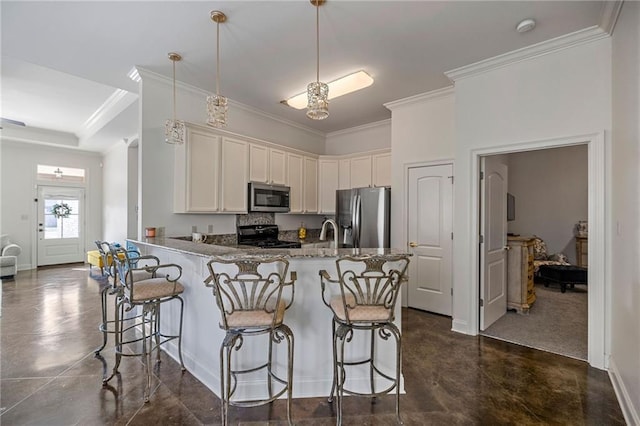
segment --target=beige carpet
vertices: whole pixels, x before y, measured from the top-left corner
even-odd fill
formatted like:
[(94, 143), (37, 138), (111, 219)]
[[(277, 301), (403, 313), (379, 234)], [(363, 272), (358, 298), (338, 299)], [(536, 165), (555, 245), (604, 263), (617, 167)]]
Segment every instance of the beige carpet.
[(587, 360), (587, 342), (588, 338), (587, 317), (587, 285), (576, 285), (572, 291), (569, 287), (565, 293), (561, 293), (560, 286), (551, 284), (549, 288), (537, 283), (535, 287), (537, 299), (527, 316), (513, 312), (508, 312), (481, 334), (510, 342), (583, 360)]

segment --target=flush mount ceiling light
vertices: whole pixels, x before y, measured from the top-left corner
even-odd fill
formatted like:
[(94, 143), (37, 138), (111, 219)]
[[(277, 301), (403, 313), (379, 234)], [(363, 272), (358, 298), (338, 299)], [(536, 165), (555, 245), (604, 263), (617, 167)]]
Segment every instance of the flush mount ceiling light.
[(185, 125), (184, 121), (176, 119), (176, 90), (175, 67), (176, 62), (181, 60), (183, 58), (178, 53), (172, 52), (167, 55), (173, 64), (173, 119), (167, 119), (165, 123), (165, 142), (169, 144), (183, 144), (185, 136)]
[(307, 89), (307, 95), (308, 101), (306, 114), (310, 119), (317, 120), (323, 120), (329, 116), (328, 105), (328, 98), (329, 88), (326, 83), (320, 82), (319, 77), (319, 7), (326, 2), (324, 0), (309, 0), (315, 6), (316, 10), (316, 77), (316, 81), (308, 84)]
[(213, 127), (222, 128), (226, 126), (227, 105), (227, 98), (220, 95), (219, 87), (220, 73), (219, 62), (220, 40), (219, 31), (220, 23), (226, 22), (227, 18), (223, 12), (213, 10), (210, 15), (211, 19), (216, 23), (216, 91), (215, 95), (209, 95), (206, 100), (208, 117), (207, 124)]
[(536, 23), (534, 19), (529, 18), (521, 21), (516, 27), (517, 32), (522, 33), (530, 31), (536, 26)]
[[(328, 83), (329, 93), (328, 100), (334, 99), (340, 96), (345, 95), (370, 86), (374, 81), (372, 77), (364, 71), (360, 70)], [(297, 109), (304, 109), (307, 105), (307, 93), (303, 92), (292, 97), (286, 100), (280, 102), (284, 104)]]

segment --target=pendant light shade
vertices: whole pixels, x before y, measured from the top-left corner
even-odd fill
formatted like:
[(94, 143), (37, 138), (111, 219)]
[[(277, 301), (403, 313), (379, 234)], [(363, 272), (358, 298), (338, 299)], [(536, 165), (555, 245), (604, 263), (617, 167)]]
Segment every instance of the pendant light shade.
[(316, 65), (316, 81), (308, 84), (307, 89), (307, 94), (308, 102), (306, 115), (311, 119), (320, 120), (327, 118), (329, 116), (328, 105), (328, 97), (329, 89), (326, 83), (320, 82), (319, 75), (319, 8), (326, 0), (310, 0), (311, 4), (315, 6), (316, 10)]
[(175, 72), (176, 62), (181, 61), (181, 55), (174, 52), (167, 54), (173, 65), (173, 119), (167, 119), (165, 123), (165, 142), (169, 144), (183, 144), (185, 139), (185, 126), (184, 121), (176, 119), (176, 83)]
[(220, 40), (219, 31), (220, 23), (224, 23), (227, 19), (226, 15), (222, 12), (213, 10), (210, 14), (211, 18), (216, 24), (216, 93), (213, 95), (209, 95), (206, 100), (207, 106), (207, 124), (213, 127), (220, 128), (226, 127), (227, 113), (227, 98), (221, 95), (219, 90), (220, 70), (219, 64), (220, 64), (219, 54), (220, 50)]

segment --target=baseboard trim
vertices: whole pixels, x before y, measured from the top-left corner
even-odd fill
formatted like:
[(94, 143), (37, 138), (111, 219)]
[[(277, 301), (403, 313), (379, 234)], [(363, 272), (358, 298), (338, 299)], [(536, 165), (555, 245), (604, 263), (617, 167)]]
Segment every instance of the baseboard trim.
[(609, 357), (609, 368), (608, 372), (616, 395), (627, 424), (636, 426), (640, 425), (640, 415), (635, 406), (634, 408), (633, 402), (625, 386), (613, 357)]
[(468, 322), (462, 320), (454, 319), (452, 322), (452, 331), (469, 335), (474, 335), (477, 333), (470, 333), (469, 326)]

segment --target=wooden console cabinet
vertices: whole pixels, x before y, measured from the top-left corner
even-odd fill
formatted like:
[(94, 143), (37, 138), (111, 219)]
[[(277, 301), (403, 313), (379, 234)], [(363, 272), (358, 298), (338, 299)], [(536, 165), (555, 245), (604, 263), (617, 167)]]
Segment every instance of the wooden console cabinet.
[(533, 243), (534, 241), (533, 237), (513, 237), (509, 236), (506, 241), (509, 247), (507, 265), (507, 309), (515, 309), (521, 313), (527, 313), (536, 299), (534, 284)]
[(576, 236), (576, 258), (577, 266), (584, 267), (588, 267), (588, 237), (582, 237)]

